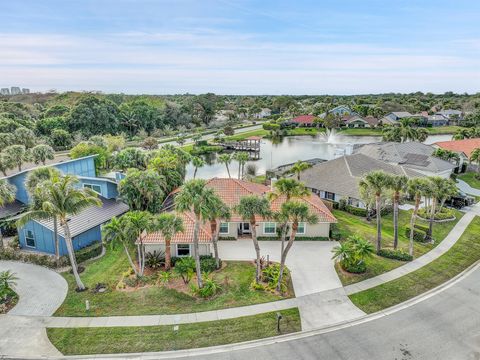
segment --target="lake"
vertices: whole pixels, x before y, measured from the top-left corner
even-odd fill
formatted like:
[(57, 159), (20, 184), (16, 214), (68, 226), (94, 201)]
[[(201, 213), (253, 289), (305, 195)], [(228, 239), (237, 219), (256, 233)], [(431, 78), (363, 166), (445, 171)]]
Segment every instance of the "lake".
[[(264, 174), (268, 170), (278, 166), (302, 160), (317, 158), (328, 160), (333, 159), (340, 154), (344, 152), (349, 152), (354, 144), (366, 144), (381, 141), (381, 137), (375, 136), (348, 136), (335, 134), (328, 139), (324, 134), (318, 134), (315, 136), (294, 136), (284, 137), (278, 140), (264, 139), (261, 140), (260, 158), (257, 160), (252, 160), (247, 163), (255, 164), (257, 171), (257, 175)], [(217, 162), (217, 154), (214, 153), (203, 156), (207, 164), (203, 167), (198, 169), (197, 174), (197, 178), (208, 179), (214, 177), (229, 177), (225, 165)], [(425, 143), (430, 144), (439, 141), (451, 140), (452, 135), (435, 135), (428, 138)], [(238, 163), (233, 160), (229, 166), (232, 177), (237, 177), (238, 171)], [(187, 167), (187, 180), (193, 177), (194, 168), (190, 163)]]

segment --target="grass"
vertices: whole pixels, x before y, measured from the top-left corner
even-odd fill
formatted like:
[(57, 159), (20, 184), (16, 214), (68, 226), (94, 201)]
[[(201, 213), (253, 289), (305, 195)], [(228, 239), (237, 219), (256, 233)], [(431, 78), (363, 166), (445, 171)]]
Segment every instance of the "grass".
[(355, 305), (367, 313), (373, 313), (400, 303), (419, 295), (442, 284), (457, 275), (461, 272), (480, 259), (480, 243), (477, 236), (480, 232), (480, 218), (476, 216), (457, 242), (450, 250), (435, 260), (421, 268), (411, 273), (394, 280), (373, 288), (351, 295), (350, 298)]
[(460, 175), (458, 175), (458, 179), (465, 181), (468, 184), (473, 188), (480, 189), (480, 179), (478, 178), (477, 177), (478, 174), (474, 172), (468, 172)]
[[(366, 136), (382, 136), (382, 129), (378, 128), (345, 128), (340, 130), (339, 129), (339, 133), (343, 135)], [(453, 134), (462, 127), (456, 126), (442, 126), (440, 127), (435, 127), (427, 128), (428, 133), (431, 135)]]
[[(116, 285), (120, 280), (123, 273), (129, 269), (128, 263), (122, 249), (119, 247), (113, 250), (108, 249), (105, 256), (87, 265), (85, 271), (80, 275), (84, 283), (89, 289), (94, 289), (97, 283), (103, 283), (107, 285), (107, 291), (103, 293), (94, 293), (90, 290), (79, 293), (75, 292), (75, 284), (73, 276), (67, 273), (63, 274), (69, 285), (69, 291), (64, 302), (56, 312), (55, 316), (104, 316), (127, 315), (169, 314), (197, 312), (242, 306), (279, 300), (284, 298), (279, 295), (267, 292), (251, 290), (250, 285), (254, 278), (255, 268), (251, 263), (236, 261), (228, 262), (223, 270), (211, 274), (222, 287), (221, 293), (210, 299), (200, 299), (181, 292), (158, 285), (154, 285), (127, 291), (116, 290)], [(290, 281), (289, 291), (286, 297), (293, 297), (293, 288)], [(85, 300), (90, 301), (90, 312), (85, 311)]]
[(227, 141), (236, 141), (245, 139), (251, 136), (264, 136), (269, 134), (269, 131), (262, 129), (257, 129), (255, 130), (249, 131), (234, 135), (225, 137), (226, 142)]
[[(353, 215), (344, 211), (334, 210), (333, 213), (339, 221), (337, 227), (342, 236), (342, 239), (346, 239), (351, 235), (356, 234), (361, 236), (375, 244), (376, 242), (376, 222), (373, 218), (369, 223), (365, 218)], [(389, 259), (375, 255), (371, 258), (366, 260), (367, 270), (364, 274), (351, 274), (343, 271), (337, 263), (336, 270), (343, 285), (349, 285), (384, 273), (404, 264), (402, 261)], [(440, 243), (447, 235), (464, 214), (454, 209), (456, 220), (454, 221), (442, 223), (435, 223), (433, 229), (434, 244), (414, 243), (414, 257), (418, 257), (429, 251)], [(409, 224), (411, 211), (399, 210), (399, 248), (408, 253), (409, 240), (405, 235), (405, 226)], [(392, 214), (382, 217), (382, 247), (390, 249), (393, 245), (393, 223)], [(417, 219), (417, 224), (428, 225), (427, 221)]]
[(315, 136), (316, 134), (325, 132), (325, 128), (305, 127), (295, 127), (297, 128), (289, 129), (287, 132), (287, 136), (301, 136), (308, 135)]
[[(173, 332), (173, 327), (169, 325), (141, 327), (113, 327), (91, 328), (51, 328), (47, 329), (48, 336), (53, 345), (64, 355), (78, 355), (147, 352), (154, 352), (205, 347), (246, 341), (279, 335), (276, 329), (277, 324), (276, 311), (262, 314), (225, 320), (179, 325), (178, 335)], [(301, 331), (301, 323), (298, 308), (293, 308), (280, 311), (283, 317), (281, 321), (281, 335)]]
[(453, 134), (458, 130), (462, 128), (463, 127), (457, 126), (438, 126), (440, 127), (435, 127), (427, 128), (429, 134), (434, 135), (449, 134)]

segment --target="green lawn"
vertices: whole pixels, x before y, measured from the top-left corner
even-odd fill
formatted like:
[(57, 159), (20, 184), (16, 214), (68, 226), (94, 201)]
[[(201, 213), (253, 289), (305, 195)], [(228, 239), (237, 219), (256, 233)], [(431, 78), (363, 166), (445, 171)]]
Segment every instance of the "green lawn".
[(315, 136), (316, 134), (325, 132), (325, 128), (305, 127), (295, 127), (297, 128), (290, 129), (286, 132), (288, 132), (288, 136), (297, 136), (310, 135)]
[(382, 134), (382, 129), (366, 128), (345, 128), (339, 130), (339, 134), (343, 135), (364, 136), (381, 136)]
[[(369, 222), (363, 217), (359, 217), (346, 212), (334, 209), (333, 213), (338, 220), (338, 229), (342, 235), (342, 239), (346, 239), (349, 235), (358, 234), (376, 244), (376, 222), (374, 218)], [(352, 274), (344, 272), (337, 264), (336, 268), (343, 285), (347, 285), (361, 281), (378, 275), (393, 269), (404, 264), (404, 262), (374, 255), (373, 258), (367, 260), (367, 271), (362, 274)], [(443, 223), (435, 223), (433, 230), (434, 244), (425, 244), (414, 242), (414, 257), (418, 257), (429, 251), (436, 246), (442, 241), (463, 215), (461, 212), (454, 210), (457, 219), (455, 221)], [(400, 210), (399, 215), (399, 248), (408, 253), (409, 240), (405, 235), (405, 226), (409, 224), (411, 211), (406, 211)], [(382, 247), (388, 248), (393, 246), (393, 223), (392, 214), (382, 217)], [(428, 225), (429, 222), (418, 219), (417, 224)]]
[(400, 303), (419, 295), (440, 285), (458, 274), (480, 259), (480, 242), (478, 241), (480, 232), (480, 218), (476, 217), (468, 227), (464, 233), (453, 247), (446, 253), (437, 259), (422, 268), (400, 278), (370, 289), (351, 295), (350, 298), (355, 305), (367, 313), (373, 313)]
[(462, 180), (469, 184), (472, 187), (478, 189), (480, 189), (480, 179), (476, 177), (478, 176), (478, 174), (474, 172), (468, 172), (460, 175), (458, 175), (458, 179)]
[(227, 136), (225, 139), (228, 141), (236, 141), (245, 139), (251, 136), (264, 136), (270, 133), (269, 132), (269, 131), (262, 129), (258, 129), (246, 132), (245, 132), (231, 136)]
[(435, 127), (427, 128), (429, 134), (434, 135), (449, 134), (453, 134), (458, 130), (462, 128), (463, 127), (455, 126), (438, 126), (440, 127)]
[[(130, 269), (122, 249), (118, 247), (117, 249), (107, 249), (107, 254), (102, 258), (86, 265), (86, 270), (80, 275), (87, 288), (93, 289), (99, 283), (107, 284), (108, 290), (103, 293), (94, 293), (90, 290), (78, 294), (75, 290), (75, 285), (73, 275), (67, 273), (63, 274), (69, 285), (69, 291), (64, 302), (56, 312), (55, 316), (101, 316), (124, 315), (171, 314), (197, 312), (248, 305), (279, 300), (284, 297), (267, 292), (251, 290), (250, 285), (254, 278), (255, 268), (250, 262), (228, 262), (223, 270), (213, 273), (214, 277), (222, 287), (221, 293), (210, 299), (200, 299), (181, 292), (158, 285), (153, 285), (128, 291), (116, 290), (116, 286), (124, 272)], [(85, 306), (86, 299), (90, 302), (90, 311), (86, 313)], [(293, 289), (290, 282), (289, 296), (293, 296)]]
[[(276, 325), (277, 327), (276, 311), (257, 315), (226, 320), (221, 320), (208, 322), (179, 325), (178, 334), (174, 333), (173, 326), (123, 327), (79, 328), (51, 328), (47, 329), (48, 336), (53, 345), (64, 355), (78, 355), (147, 352), (154, 352), (205, 347), (254, 340), (278, 335)], [(281, 321), (281, 335), (301, 331), (301, 325), (300, 316), (297, 308), (279, 311), (283, 317)]]

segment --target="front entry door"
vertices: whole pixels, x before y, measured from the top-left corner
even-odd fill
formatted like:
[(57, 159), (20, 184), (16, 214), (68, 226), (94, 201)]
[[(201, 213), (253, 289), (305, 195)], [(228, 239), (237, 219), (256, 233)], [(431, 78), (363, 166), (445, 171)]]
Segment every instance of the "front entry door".
[(240, 229), (242, 234), (249, 234), (251, 233), (250, 224), (251, 223), (241, 223), (240, 225)]

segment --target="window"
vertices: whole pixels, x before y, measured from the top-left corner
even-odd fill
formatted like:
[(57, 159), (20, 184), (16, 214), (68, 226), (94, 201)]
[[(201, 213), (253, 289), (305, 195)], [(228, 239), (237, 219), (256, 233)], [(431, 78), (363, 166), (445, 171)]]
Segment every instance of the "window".
[(333, 200), (334, 202), (335, 198), (335, 194), (334, 193), (325, 191), (325, 193), (324, 198), (329, 200)]
[(177, 244), (177, 256), (180, 257), (190, 256), (190, 245), (188, 244)]
[(304, 222), (299, 222), (298, 225), (297, 234), (305, 234), (306, 228), (306, 226)]
[(276, 223), (272, 222), (268, 222), (264, 223), (264, 234), (276, 234)]
[(88, 188), (92, 190), (101, 195), (102, 194), (101, 190), (101, 186), (100, 185), (90, 184), (83, 184), (84, 189), (85, 188)]
[(229, 232), (229, 223), (220, 223), (220, 226), (219, 233), (224, 234), (228, 234)]
[(26, 246), (29, 247), (34, 247), (36, 246), (35, 241), (35, 237), (33, 231), (29, 230), (25, 230), (25, 236)]

